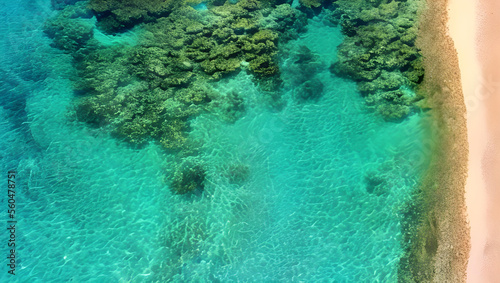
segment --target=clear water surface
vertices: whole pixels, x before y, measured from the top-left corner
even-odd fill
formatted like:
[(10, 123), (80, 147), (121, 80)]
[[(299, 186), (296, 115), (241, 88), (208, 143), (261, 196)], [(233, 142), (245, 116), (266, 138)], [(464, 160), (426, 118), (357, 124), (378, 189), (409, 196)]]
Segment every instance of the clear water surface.
[[(353, 82), (333, 76), (327, 68), (335, 58), (335, 47), (343, 40), (339, 29), (324, 25), (319, 18), (309, 20), (309, 31), (286, 46), (292, 52), (303, 44), (321, 57), (321, 64), (314, 78), (324, 85), (323, 96), (316, 102), (301, 103), (294, 100), (297, 74), (286, 54), (281, 59), (284, 98), (287, 104), (280, 112), (265, 105), (265, 96), (244, 71), (213, 85), (221, 92), (237, 91), (244, 94), (247, 110), (245, 116), (233, 124), (224, 123), (208, 114), (197, 117), (193, 124), (193, 135), (205, 141), (200, 157), (210, 166), (204, 194), (189, 197), (174, 195), (165, 184), (164, 177), (173, 159), (153, 143), (141, 149), (133, 149), (113, 139), (102, 129), (93, 129), (71, 119), (68, 112), (72, 104), (73, 92), (69, 78), (73, 75), (69, 56), (51, 47), (40, 26), (51, 13), (50, 1), (2, 1), (0, 103), (0, 152), (3, 173), (13, 168), (18, 170), (17, 209), (17, 276), (9, 276), (4, 263), (0, 275), (0, 282), (204, 282), (209, 281), (282, 282), (396, 282), (397, 266), (401, 252), (400, 209), (416, 186), (420, 171), (423, 133), (420, 114), (416, 114), (399, 123), (388, 123), (367, 109)], [(247, 177), (243, 182), (231, 182), (226, 164), (241, 165)], [(2, 243), (2, 255), (7, 255), (7, 247)], [(1, 205), (7, 206), (5, 195)], [(8, 236), (3, 228), (2, 239)], [(3, 224), (7, 213), (2, 213)]]

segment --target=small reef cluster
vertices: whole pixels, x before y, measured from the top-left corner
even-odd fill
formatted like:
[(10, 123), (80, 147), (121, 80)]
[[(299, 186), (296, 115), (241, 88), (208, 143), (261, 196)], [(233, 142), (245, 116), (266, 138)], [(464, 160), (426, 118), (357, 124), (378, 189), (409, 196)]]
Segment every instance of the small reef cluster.
[[(418, 85), (422, 82), (424, 74), (421, 51), (415, 45), (418, 28), (417, 24), (418, 14), (421, 8), (422, 1), (377, 0), (360, 0), (356, 1), (340, 0), (332, 2), (333, 8), (330, 14), (330, 18), (333, 23), (341, 26), (345, 39), (338, 48), (338, 61), (331, 65), (331, 71), (336, 74), (356, 81), (360, 92), (364, 95), (367, 103), (371, 106), (387, 120), (399, 120), (405, 117), (418, 108), (416, 103), (423, 98), (418, 95)], [(317, 7), (313, 3), (318, 3), (322, 1), (312, 1), (311, 5)]]
[[(307, 18), (321, 13), (326, 24), (341, 26), (345, 39), (336, 52), (339, 59), (329, 67), (333, 74), (355, 80), (367, 103), (387, 120), (400, 120), (419, 108), (418, 84), (423, 80), (422, 56), (415, 46), (417, 29), (416, 24), (419, 2), (415, 0), (402, 1), (390, 0), (336, 0), (265, 1), (253, 0), (225, 1), (175, 0), (90, 0), (86, 1), (60, 0), (53, 3), (60, 10), (44, 27), (46, 34), (53, 39), (53, 45), (72, 55), (77, 75), (73, 80), (76, 96), (74, 112), (77, 119), (95, 127), (105, 128), (118, 138), (139, 146), (154, 140), (179, 157), (178, 170), (170, 178), (171, 187), (179, 194), (191, 192), (202, 186), (205, 174), (202, 162), (197, 162), (196, 169), (188, 169), (186, 158), (196, 157), (200, 143), (189, 138), (191, 120), (203, 113), (212, 113), (229, 124), (237, 120), (245, 113), (244, 96), (230, 89), (226, 92), (216, 91), (210, 84), (244, 70), (254, 75), (254, 82), (273, 96), (275, 105), (279, 105), (279, 89), (283, 85), (279, 61), (280, 49), (287, 41), (297, 38), (307, 27)], [(320, 67), (320, 59), (304, 45), (289, 54), (292, 63), (285, 66), (287, 74), (294, 75), (294, 99), (299, 102), (314, 101), (321, 98), (323, 85), (315, 76)], [(195, 174), (198, 185), (184, 181), (185, 177)]]

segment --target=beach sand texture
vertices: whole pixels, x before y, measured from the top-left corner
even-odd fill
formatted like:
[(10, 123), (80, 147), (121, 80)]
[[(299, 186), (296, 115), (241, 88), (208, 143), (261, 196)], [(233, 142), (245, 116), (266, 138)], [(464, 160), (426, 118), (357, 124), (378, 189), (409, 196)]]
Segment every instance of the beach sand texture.
[(500, 45), (500, 32), (498, 28), (500, 24), (500, 1), (495, 0), (462, 1), (456, 0), (450, 0), (450, 33), (455, 43), (459, 59), (465, 103), (467, 110), (467, 127), (469, 147), (469, 158), (468, 177), (466, 187), (466, 199), (468, 219), (471, 227), (471, 249), (467, 273), (467, 282), (500, 282), (500, 205), (500, 138), (500, 53), (498, 49)]
[(427, 6), (421, 17), (420, 31), (417, 45), (422, 49), (426, 74), (422, 87), (423, 92), (427, 95), (429, 106), (433, 111), (433, 124), (434, 132), (432, 136), (434, 146), (432, 150), (431, 165), (422, 186), (427, 208), (423, 220), (419, 240), (420, 249), (415, 249), (413, 253), (416, 258), (417, 270), (413, 272), (416, 279), (422, 282), (465, 282), (467, 265), (470, 247), (469, 227), (466, 221), (465, 186), (467, 175), (468, 144), (467, 137), (466, 112), (460, 74), (459, 63), (453, 40), (448, 33), (448, 16), (447, 12), (448, 0), (433, 0), (427, 2)]

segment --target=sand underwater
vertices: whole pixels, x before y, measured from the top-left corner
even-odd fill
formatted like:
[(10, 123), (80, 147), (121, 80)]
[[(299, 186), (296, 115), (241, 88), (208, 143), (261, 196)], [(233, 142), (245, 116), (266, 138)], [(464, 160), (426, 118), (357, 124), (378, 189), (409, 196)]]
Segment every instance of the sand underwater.
[(0, 153), (6, 185), (15, 174), (15, 189), (4, 188), (2, 221), (7, 228), (15, 220), (15, 229), (3, 229), (1, 282), (432, 282), (461, 282), (464, 278), (468, 247), (463, 195), (466, 154), (449, 154), (466, 148), (461, 90), (454, 88), (456, 59), (440, 35), (445, 1), (347, 0), (202, 1), (134, 0), (69, 0), (3, 1), (1, 7), (1, 126)]

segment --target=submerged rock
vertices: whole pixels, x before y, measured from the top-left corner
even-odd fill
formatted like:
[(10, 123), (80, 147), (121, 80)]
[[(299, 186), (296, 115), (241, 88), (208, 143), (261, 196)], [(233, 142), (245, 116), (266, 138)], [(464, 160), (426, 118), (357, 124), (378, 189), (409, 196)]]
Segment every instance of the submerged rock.
[(311, 101), (316, 101), (320, 98), (322, 97), (323, 93), (324, 85), (319, 79), (315, 78), (301, 84), (298, 89), (294, 92), (295, 98), (297, 100), (300, 102)]
[(206, 178), (206, 171), (204, 167), (199, 160), (192, 158), (185, 158), (178, 166), (175, 170), (173, 176), (171, 183), (171, 189), (178, 194), (183, 194), (192, 193), (196, 191), (203, 191), (205, 178)]

